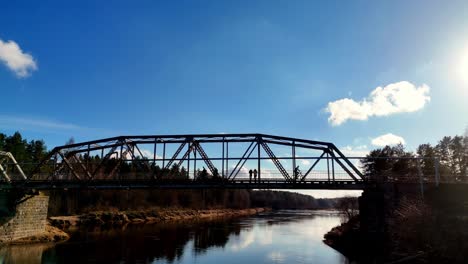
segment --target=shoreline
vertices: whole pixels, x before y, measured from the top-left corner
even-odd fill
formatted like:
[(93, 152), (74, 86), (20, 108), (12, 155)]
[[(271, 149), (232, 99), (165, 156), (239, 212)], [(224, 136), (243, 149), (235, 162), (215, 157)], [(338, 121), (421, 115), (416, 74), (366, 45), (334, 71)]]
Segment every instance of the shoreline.
[(264, 212), (270, 211), (270, 208), (227, 209), (206, 209), (202, 210), (175, 208), (175, 209), (169, 208), (159, 209), (123, 211), (101, 211), (91, 212), (79, 215), (48, 217), (45, 231), (38, 235), (26, 237), (11, 241), (3, 241), (0, 245), (20, 245), (50, 243), (60, 243), (68, 240), (72, 232), (80, 228), (121, 228), (130, 225), (147, 225), (171, 222), (180, 222), (194, 220), (206, 220), (224, 218), (232, 218), (249, 216)]
[(61, 216), (49, 217), (49, 223), (55, 227), (65, 231), (76, 229), (82, 227), (119, 227), (127, 225), (136, 225), (153, 224), (172, 221), (178, 221), (202, 219), (220, 218), (229, 217), (239, 217), (252, 215), (271, 210), (268, 208), (230, 209), (205, 209), (201, 210), (189, 209), (183, 209), (179, 208), (175, 209), (166, 208), (164, 209), (136, 210), (128, 211), (97, 211), (79, 215), (67, 216)]

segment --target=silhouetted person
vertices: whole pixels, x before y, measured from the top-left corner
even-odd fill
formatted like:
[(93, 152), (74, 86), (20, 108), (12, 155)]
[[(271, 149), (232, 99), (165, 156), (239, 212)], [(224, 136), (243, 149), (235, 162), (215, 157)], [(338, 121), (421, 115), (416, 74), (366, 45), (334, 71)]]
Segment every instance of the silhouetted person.
[(257, 173), (258, 173), (256, 169), (255, 168), (253, 172), (254, 176), (254, 182), (257, 182)]
[(253, 172), (250, 168), (249, 173), (249, 181), (251, 184), (252, 178), (252, 176)]
[(299, 166), (296, 166), (294, 170), (294, 181), (297, 181), (297, 179), (299, 175)]

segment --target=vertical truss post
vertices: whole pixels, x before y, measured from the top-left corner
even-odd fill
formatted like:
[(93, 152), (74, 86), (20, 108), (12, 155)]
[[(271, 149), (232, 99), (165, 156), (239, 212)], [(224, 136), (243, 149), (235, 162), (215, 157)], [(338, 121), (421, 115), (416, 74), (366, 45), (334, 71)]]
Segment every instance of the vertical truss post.
[(187, 178), (189, 178), (190, 168), (191, 152), (190, 154), (191, 150), (191, 144), (188, 144), (187, 153), (188, 153), (187, 156)]
[(226, 177), (228, 176), (229, 168), (229, 142), (226, 142), (226, 174), (225, 172)]
[(88, 144), (87, 149), (87, 153), (86, 166), (86, 170), (89, 171), (89, 161), (91, 160), (90, 153), (90, 144)]
[(294, 180), (296, 181), (298, 177), (296, 169), (296, 162), (295, 145), (295, 141), (292, 141), (292, 155), (293, 159), (292, 160), (293, 176)]
[(222, 166), (221, 175), (223, 179), (225, 177), (224, 166), (225, 150), (225, 145), (224, 138), (223, 136), (222, 147), (222, 161), (221, 159)]
[(53, 167), (53, 171), (51, 173), (52, 178), (55, 180), (56, 178), (56, 174), (58, 159), (58, 155), (56, 152), (54, 156)]
[(166, 142), (164, 142), (163, 145), (163, 161), (162, 168), (165, 168), (165, 158), (166, 146)]
[(154, 141), (153, 152), (153, 166), (156, 167), (157, 148), (157, 140), (156, 137)]
[(335, 181), (335, 175), (334, 160), (336, 159), (332, 159), (331, 161), (332, 171), (332, 177), (334, 183)]
[(193, 152), (194, 150), (194, 170), (193, 168), (194, 172), (194, 178), (195, 180), (197, 176), (196, 173), (196, 168), (197, 164), (196, 166), (197, 158), (197, 152), (194, 148)]
[[(261, 154), (260, 147), (260, 143), (258, 143), (257, 146), (257, 159), (258, 165), (257, 163), (258, 169), (258, 183), (262, 182), (261, 181), (261, 165), (260, 152)], [(260, 137), (259, 140), (260, 141), (261, 141)]]
[(330, 172), (329, 159), (330, 159), (328, 151), (327, 152), (327, 170), (328, 182), (330, 182)]

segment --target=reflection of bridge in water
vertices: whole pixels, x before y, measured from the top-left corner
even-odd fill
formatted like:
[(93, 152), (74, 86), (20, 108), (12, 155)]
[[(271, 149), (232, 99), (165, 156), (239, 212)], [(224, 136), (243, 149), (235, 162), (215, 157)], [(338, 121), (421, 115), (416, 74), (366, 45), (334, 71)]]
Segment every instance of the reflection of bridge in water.
[[(0, 168), (4, 176), (0, 188), (38, 189), (75, 188), (110, 189), (167, 188), (228, 188), (251, 189), (362, 189), (371, 182), (362, 175), (355, 162), (348, 158), (332, 143), (262, 134), (206, 134), (202, 135), (172, 135), (122, 136), (55, 147), (40, 164), (19, 164), (10, 156), (10, 163)], [(411, 181), (418, 182), (417, 174)], [(249, 171), (254, 169), (257, 173), (252, 175)], [(386, 180), (393, 179), (386, 176)], [(419, 175), (420, 180), (424, 179)]]

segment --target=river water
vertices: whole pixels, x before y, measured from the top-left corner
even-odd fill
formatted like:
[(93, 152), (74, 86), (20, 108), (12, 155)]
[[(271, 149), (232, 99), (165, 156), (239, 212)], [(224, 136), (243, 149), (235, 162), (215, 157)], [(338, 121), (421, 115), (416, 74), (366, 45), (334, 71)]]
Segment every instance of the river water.
[(338, 252), (323, 243), (323, 235), (333, 227), (340, 223), (340, 218), (335, 212), (319, 211), (275, 211), (244, 218), (225, 220), (219, 220), (200, 222), (192, 221), (180, 223), (170, 223), (153, 225), (129, 226), (122, 230), (111, 229), (95, 232), (82, 230), (74, 233), (69, 241), (55, 245), (45, 244), (11, 246), (0, 248), (0, 263), (203, 263), (242, 264), (253, 263), (257, 264), (266, 263), (348, 263), (347, 259)]

